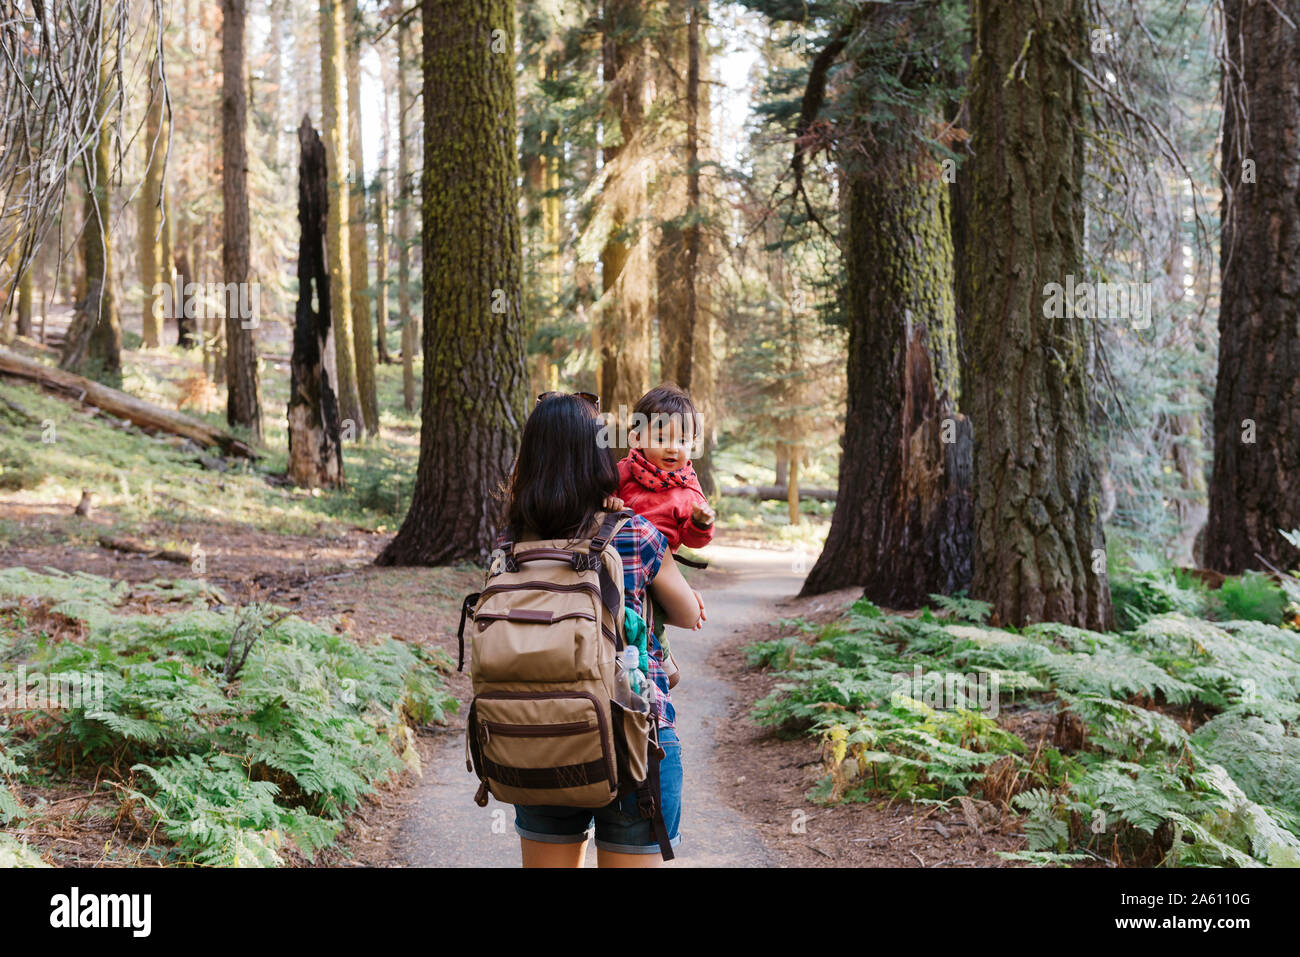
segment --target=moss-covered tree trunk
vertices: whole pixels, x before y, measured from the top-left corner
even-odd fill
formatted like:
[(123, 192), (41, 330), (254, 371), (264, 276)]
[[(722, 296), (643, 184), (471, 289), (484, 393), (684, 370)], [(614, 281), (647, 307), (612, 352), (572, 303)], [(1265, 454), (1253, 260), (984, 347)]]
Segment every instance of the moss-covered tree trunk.
[(1278, 532), (1300, 528), (1300, 143), (1300, 15), (1300, 0), (1274, 0), (1273, 4), (1228, 0), (1224, 3), (1227, 58), (1232, 62), (1224, 74), (1223, 170), (1227, 181), (1223, 210), (1218, 374), (1214, 405), (1214, 454), (1205, 545), (1205, 564), (1226, 574), (1267, 566), (1290, 569), (1298, 564), (1296, 551)]
[[(113, 98), (109, 81), (109, 50), (100, 50), (98, 71), (100, 92), (91, 120), (98, 132), (95, 147), (88, 157), (85, 221), (82, 232), (85, 273), (84, 297), (77, 307), (65, 341), (60, 367), (114, 384), (120, 381), (122, 333), (113, 280), (111, 249), (110, 166), (109, 150), (112, 133), (107, 111)], [(105, 36), (108, 32), (107, 11), (105, 7)]]
[(371, 318), (367, 225), (368, 221), (361, 122), (361, 90), (359, 10), (356, 0), (349, 0), (345, 13), (349, 171), (350, 200), (348, 221), (352, 314), (357, 386), (366, 432), (373, 436), (379, 433), (379, 416), (375, 370), (375, 351)]
[(171, 278), (164, 275), (160, 261), (160, 228), (163, 173), (166, 155), (166, 138), (163, 131), (164, 93), (156, 61), (150, 72), (150, 99), (147, 113), (145, 134), (142, 141), (146, 165), (145, 177), (138, 202), (139, 215), (138, 238), (139, 254), (138, 258), (139, 276), (143, 294), (142, 307), (142, 339), (145, 347), (156, 348), (162, 342), (155, 287)]
[(603, 79), (606, 87), (607, 107), (603, 152), (608, 177), (602, 199), (608, 206), (610, 232), (601, 253), (603, 302), (599, 318), (600, 362), (602, 409), (627, 414), (650, 384), (650, 314), (651, 266), (646, 234), (636, 221), (647, 213), (643, 163), (644, 145), (646, 58), (642, 0), (605, 0), (603, 14)]
[(377, 175), (373, 183), (374, 205), (374, 222), (376, 231), (375, 314), (376, 343), (378, 362), (387, 364), (390, 360), (386, 342), (388, 320), (388, 225), (389, 221), (387, 191), (382, 176)]
[(400, 531), (376, 561), (380, 564), (437, 564), (488, 558), (498, 519), (497, 492), (510, 473), (527, 405), (522, 306), (522, 257), (518, 211), (513, 0), (423, 0), (425, 157), (423, 196), (424, 355), (421, 446), (412, 504)]
[(247, 104), (244, 78), (245, 0), (223, 0), (222, 52), (223, 72), (222, 105), (223, 181), (223, 267), (226, 296), (225, 322), (226, 338), (227, 420), (230, 425), (247, 428), (260, 441), (263, 436), (260, 390), (254, 332), (259, 320), (259, 306), (250, 283), (250, 232), (247, 172)]
[(346, 105), (345, 0), (320, 0), (321, 90), (324, 141), (330, 190), (326, 243), (330, 274), (332, 315), (329, 328), (332, 343), (326, 360), (332, 367), (344, 437), (359, 438), (364, 425), (356, 377), (351, 295), (351, 273), (348, 230), (349, 204), (347, 169), (348, 148)]
[(398, 246), (398, 305), (401, 331), (404, 406), (408, 413), (415, 410), (414, 354), (417, 342), (416, 327), (412, 317), (410, 290), (410, 234), (411, 178), (409, 148), (409, 113), (412, 98), (407, 83), (408, 31), (404, 22), (398, 31), (398, 63), (397, 74), (399, 87), (398, 156), (396, 231)]
[[(849, 324), (846, 414), (836, 507), (824, 549), (803, 585), (803, 595), (861, 584), (870, 600), (891, 607), (917, 607), (933, 593), (951, 593), (966, 586), (970, 578), (971, 507), (969, 481), (971, 447), (968, 423), (954, 410), (962, 389), (956, 350), (952, 251), (947, 188), (935, 157), (911, 147), (892, 149), (883, 145), (884, 137), (870, 155), (847, 159), (842, 189)], [(789, 463), (789, 484), (796, 482), (797, 457)]]
[(1045, 317), (1046, 284), (1082, 280), (1084, 82), (1069, 62), (1087, 58), (1084, 0), (977, 0), (975, 7), (976, 48), (972, 66), (972, 201), (969, 233), (980, 246), (972, 265), (969, 327), (970, 373), (963, 399), (975, 429), (976, 523), (972, 595), (992, 603), (996, 622), (1010, 626), (1048, 619), (1094, 629), (1109, 627), (1112, 618), (1100, 513), (1100, 482), (1090, 450), (1089, 320), (1063, 309), (1061, 318)]

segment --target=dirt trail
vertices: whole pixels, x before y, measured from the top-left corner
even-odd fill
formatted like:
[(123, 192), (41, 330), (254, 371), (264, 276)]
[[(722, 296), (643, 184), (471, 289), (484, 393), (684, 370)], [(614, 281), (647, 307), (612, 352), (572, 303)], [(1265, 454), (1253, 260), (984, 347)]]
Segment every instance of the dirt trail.
[[(728, 681), (707, 662), (712, 650), (737, 632), (773, 619), (775, 603), (796, 593), (803, 576), (793, 570), (790, 551), (716, 544), (706, 550), (710, 571), (696, 579), (710, 619), (699, 633), (673, 629), (669, 636), (684, 677), (673, 692), (683, 746), (684, 796), (679, 857), (670, 866), (778, 866), (788, 861), (765, 845), (754, 826), (726, 803), (719, 778), (715, 734), (716, 723), (725, 721), (734, 693)], [(412, 866), (467, 867), (519, 867), (519, 840), (513, 827), (514, 809), (493, 799), (482, 809), (471, 800), (477, 780), (466, 771), (463, 715), (440, 736), (394, 843), (395, 862)], [(594, 842), (588, 845), (587, 866), (595, 866)]]

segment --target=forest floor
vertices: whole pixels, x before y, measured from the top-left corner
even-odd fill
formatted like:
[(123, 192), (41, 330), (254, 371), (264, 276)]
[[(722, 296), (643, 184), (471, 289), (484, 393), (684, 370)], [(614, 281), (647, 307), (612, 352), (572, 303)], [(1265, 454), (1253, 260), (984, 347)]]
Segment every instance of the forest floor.
[[(283, 456), (274, 452), (255, 468), (202, 453), (173, 437), (155, 436), (24, 384), (0, 381), (0, 397), (31, 420), (0, 437), (0, 452), (30, 472), (19, 488), (0, 488), (0, 566), (84, 572), (133, 583), (201, 576), (235, 602), (266, 601), (289, 606), (305, 618), (364, 642), (384, 634), (454, 654), (459, 598), (476, 586), (480, 572), (472, 568), (380, 569), (372, 563), (395, 529), (405, 495), (392, 476), (412, 473), (418, 449), (418, 419), (385, 412), (384, 438), (346, 448), (351, 490), (332, 499), (277, 484)], [(868, 803), (821, 808), (804, 796), (822, 769), (816, 742), (806, 737), (787, 741), (753, 723), (748, 712), (777, 679), (745, 666), (744, 646), (775, 635), (777, 618), (835, 616), (856, 596), (851, 590), (810, 600), (793, 598), (825, 535), (827, 509), (810, 502), (811, 521), (789, 527), (784, 504), (723, 501), (717, 542), (701, 553), (712, 567), (688, 573), (705, 598), (710, 620), (699, 633), (679, 632), (674, 648), (684, 675), (674, 694), (684, 746), (685, 798), (679, 866), (1001, 865), (994, 851), (1023, 845), (1012, 835), (971, 835), (961, 815)], [(316, 862), (337, 866), (518, 866), (512, 811), (495, 803), (482, 810), (471, 800), (476, 783), (464, 766), (464, 716), (470, 689), (468, 674), (451, 673), (446, 682), (463, 706), (446, 727), (426, 726), (417, 737), (424, 775), (405, 775), (353, 813), (344, 836)], [(112, 819), (112, 796), (93, 780), (24, 791), (23, 798), (57, 813), (45, 826), (28, 823), (24, 837), (55, 863), (115, 866), (141, 862), (137, 839)], [(149, 400), (174, 406), (186, 379), (202, 369), (194, 352), (126, 350), (126, 389)], [(281, 362), (269, 361), (263, 375), (270, 449), (282, 448), (283, 425), (269, 410), (283, 407), (288, 373)], [(201, 546), (204, 567), (111, 550), (100, 543), (103, 536), (125, 536), (185, 554)], [(400, 367), (379, 368), (385, 409), (400, 407)], [(31, 423), (55, 422), (57, 440), (43, 443)], [(90, 515), (73, 514), (84, 488), (93, 492)], [(199, 414), (220, 425), (216, 411)]]
[[(746, 668), (744, 646), (776, 633), (776, 619), (797, 616), (815, 620), (833, 617), (858, 596), (856, 588), (808, 599), (795, 598), (803, 573), (795, 571), (797, 550), (781, 544), (760, 545), (750, 537), (735, 545), (724, 535), (701, 554), (711, 562), (709, 570), (688, 573), (704, 598), (709, 620), (699, 632), (676, 632), (673, 649), (683, 675), (673, 693), (684, 762), (683, 840), (672, 867), (1012, 866), (995, 853), (1023, 848), (1023, 836), (999, 831), (1001, 821), (981, 822), (976, 835), (961, 814), (886, 802), (819, 807), (804, 797), (823, 766), (816, 743), (805, 737), (786, 741), (751, 721), (750, 708), (777, 683), (775, 676)], [(512, 809), (492, 799), (485, 810), (472, 802), (477, 780), (465, 769), (463, 712), (447, 728), (427, 729), (420, 744), (425, 773), (419, 781), (390, 793), (355, 819), (354, 835), (342, 843), (337, 863), (386, 866), (519, 866), (519, 844)], [(451, 686), (467, 706), (470, 686), (467, 675), (452, 675)], [(594, 844), (588, 843), (587, 866), (595, 865)], [(446, 635), (447, 649), (454, 652), (454, 635)]]

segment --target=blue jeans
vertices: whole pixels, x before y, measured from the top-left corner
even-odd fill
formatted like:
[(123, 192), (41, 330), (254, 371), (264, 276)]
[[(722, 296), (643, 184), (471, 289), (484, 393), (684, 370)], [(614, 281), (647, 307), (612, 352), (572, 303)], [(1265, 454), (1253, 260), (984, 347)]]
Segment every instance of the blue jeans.
[[(597, 848), (618, 853), (660, 853), (651, 822), (641, 816), (635, 792), (598, 809), (540, 805), (514, 805), (516, 812), (515, 830), (522, 837), (545, 843), (580, 843), (586, 839), (594, 817), (595, 825), (595, 843)], [(676, 848), (682, 839), (679, 832), (682, 790), (681, 745), (674, 728), (661, 728), (660, 742), (666, 753), (660, 764), (661, 807), (671, 845)]]

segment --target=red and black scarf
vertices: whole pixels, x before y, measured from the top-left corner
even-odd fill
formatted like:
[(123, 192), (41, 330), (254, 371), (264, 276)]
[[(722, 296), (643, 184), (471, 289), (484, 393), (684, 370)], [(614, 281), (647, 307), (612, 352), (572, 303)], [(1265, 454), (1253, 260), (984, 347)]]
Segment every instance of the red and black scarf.
[(631, 448), (628, 457), (630, 474), (637, 483), (648, 490), (664, 490), (674, 487), (688, 488), (697, 480), (695, 471), (689, 463), (680, 469), (673, 471), (666, 471), (651, 463), (640, 449)]

